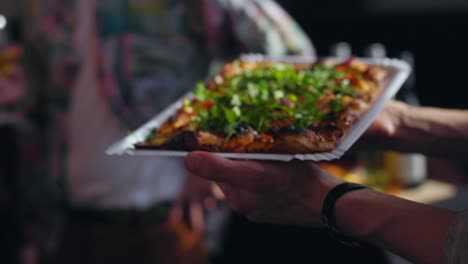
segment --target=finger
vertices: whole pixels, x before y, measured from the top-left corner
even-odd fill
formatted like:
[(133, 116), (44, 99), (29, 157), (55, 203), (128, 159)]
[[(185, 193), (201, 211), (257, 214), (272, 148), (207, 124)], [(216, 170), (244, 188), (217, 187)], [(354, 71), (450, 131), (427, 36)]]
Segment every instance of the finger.
[(237, 194), (238, 190), (230, 185), (225, 183), (218, 183), (219, 189), (222, 190), (223, 194), (225, 197), (225, 201), (230, 208), (236, 211), (238, 209), (236, 205), (238, 196)]
[(219, 201), (223, 201), (225, 200), (225, 196), (221, 189), (220, 188), (216, 183), (212, 182), (211, 185), (211, 192), (205, 196), (202, 200), (202, 204), (204, 209), (208, 211), (211, 211), (217, 208), (218, 204)]
[(179, 222), (183, 220), (183, 207), (181, 201), (177, 201), (177, 199), (173, 204), (169, 213), (169, 220), (175, 222)]
[(217, 185), (219, 189), (222, 193), (225, 198), (226, 199), (232, 196), (234, 191), (234, 188), (228, 184), (224, 183), (218, 183), (215, 185)]
[(202, 205), (197, 201), (192, 201), (190, 204), (189, 216), (190, 218), (190, 223), (193, 230), (194, 231), (200, 234), (204, 233), (204, 215)]
[(229, 207), (233, 210), (239, 213), (246, 215), (250, 214), (252, 211), (257, 209), (256, 204), (258, 204), (258, 201), (261, 200), (260, 195), (244, 190), (239, 189), (229, 185), (220, 183), (220, 187), (226, 195), (226, 201)]
[(221, 189), (218, 184), (213, 183), (212, 188), (212, 193), (214, 198), (221, 201), (225, 199), (225, 195)]
[(185, 159), (185, 166), (190, 172), (196, 175), (213, 181), (227, 183), (234, 186), (247, 188), (250, 186), (260, 178), (265, 177), (266, 167), (266, 163), (262, 163), (250, 161), (240, 161), (230, 160), (210, 153), (202, 152), (191, 152)]
[(217, 200), (213, 197), (206, 197), (208, 198), (204, 198), (202, 204), (203, 204), (203, 208), (208, 211), (212, 211), (216, 208), (217, 204)]

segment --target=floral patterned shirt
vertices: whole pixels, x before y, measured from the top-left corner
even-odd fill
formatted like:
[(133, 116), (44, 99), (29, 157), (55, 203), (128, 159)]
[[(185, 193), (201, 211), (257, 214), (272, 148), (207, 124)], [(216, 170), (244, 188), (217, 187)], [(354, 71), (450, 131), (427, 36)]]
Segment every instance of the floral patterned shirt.
[(68, 194), (66, 180), (66, 160), (69, 152), (70, 132), (70, 112), (73, 99), (73, 89), (83, 65), (79, 45), (95, 45), (99, 84), (96, 88), (124, 129), (132, 130), (172, 101), (193, 87), (194, 83), (205, 78), (212, 65), (231, 59), (242, 53), (260, 53), (279, 56), (288, 54), (315, 56), (315, 52), (309, 39), (300, 28), (282, 8), (272, 0), (92, 0), (96, 5), (94, 12), (96, 17), (98, 43), (86, 43), (76, 28), (89, 21), (82, 21), (78, 14), (78, 0), (26, 0), (31, 9), (25, 10), (27, 24), (34, 26), (26, 28), (26, 55), (34, 64), (29, 65), (28, 75), (34, 87), (29, 93), (30, 101), (37, 102), (30, 111), (41, 127), (34, 135), (38, 140), (26, 139), (24, 163), (36, 173), (27, 173), (31, 188), (26, 199), (29, 219), (42, 225), (44, 239), (40, 244), (47, 248), (50, 242), (46, 239), (53, 231), (52, 224), (60, 218), (59, 205), (67, 202)]
[[(195, 82), (205, 78), (213, 62), (220, 62), (231, 59), (242, 53), (259, 53), (271, 55), (282, 55), (291, 54), (311, 56), (315, 55), (312, 44), (302, 30), (278, 4), (271, 0), (98, 0), (96, 9), (98, 42), (96, 47), (98, 55), (96, 59), (99, 65), (100, 92), (105, 98), (113, 112), (127, 130), (132, 130), (174, 100), (192, 88)], [(45, 88), (48, 105), (45, 111), (51, 127), (49, 135), (51, 148), (47, 152), (51, 154), (52, 173), (57, 177), (64, 174), (63, 161), (67, 148), (68, 115), (73, 85), (80, 70), (80, 55), (77, 51), (77, 45), (82, 45), (75, 26), (86, 21), (80, 21), (76, 13), (77, 0), (35, 0), (37, 8), (30, 17), (36, 18), (33, 24), (38, 26), (29, 32), (35, 47), (44, 57), (47, 75)]]

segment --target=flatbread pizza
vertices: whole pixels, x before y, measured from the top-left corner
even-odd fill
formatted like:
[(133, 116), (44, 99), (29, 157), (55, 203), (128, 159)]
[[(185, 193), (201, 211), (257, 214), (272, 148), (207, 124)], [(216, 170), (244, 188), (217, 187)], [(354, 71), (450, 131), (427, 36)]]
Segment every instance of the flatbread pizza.
[(183, 106), (171, 117), (150, 133), (144, 141), (134, 144), (137, 149), (189, 151), (199, 150), (213, 152), (236, 153), (310, 154), (332, 151), (345, 138), (351, 127), (367, 111), (378, 96), (382, 82), (387, 74), (386, 70), (379, 66), (367, 64), (352, 57), (343, 62), (324, 60), (312, 63), (290, 63), (274, 61), (259, 61), (235, 60), (224, 65), (219, 73), (205, 82), (199, 82), (193, 92), (193, 96), (183, 98)]

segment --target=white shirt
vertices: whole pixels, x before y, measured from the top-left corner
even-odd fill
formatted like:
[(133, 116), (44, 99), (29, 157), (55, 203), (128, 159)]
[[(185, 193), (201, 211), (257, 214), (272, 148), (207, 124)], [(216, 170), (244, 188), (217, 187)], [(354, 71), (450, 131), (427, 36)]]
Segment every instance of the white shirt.
[(101, 208), (146, 208), (157, 202), (174, 198), (180, 190), (185, 177), (185, 171), (182, 158), (131, 157), (127, 156), (106, 156), (105, 151), (108, 146), (128, 133), (120, 124), (113, 115), (106, 101), (100, 93), (99, 84), (96, 76), (97, 68), (95, 51), (96, 37), (95, 31), (96, 27), (94, 1), (90, 0), (77, 1), (81, 24), (77, 32), (77, 38), (80, 42), (77, 46), (83, 59), (82, 70), (79, 75), (73, 91), (70, 128), (70, 139), (68, 163), (68, 186), (71, 202), (75, 205), (83, 205)]

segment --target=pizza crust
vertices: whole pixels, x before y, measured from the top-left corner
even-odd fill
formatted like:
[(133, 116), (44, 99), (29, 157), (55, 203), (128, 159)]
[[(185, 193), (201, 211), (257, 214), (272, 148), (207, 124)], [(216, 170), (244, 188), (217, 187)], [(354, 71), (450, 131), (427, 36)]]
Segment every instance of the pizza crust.
[(285, 135), (277, 139), (277, 140), (270, 150), (271, 153), (294, 154), (318, 153), (323, 152), (328, 152), (333, 150), (336, 145), (336, 141), (326, 141), (322, 138), (318, 138), (315, 136), (311, 136), (312, 132), (305, 134), (295, 134)]
[[(379, 85), (386, 75), (386, 70), (380, 67), (368, 65), (355, 60), (351, 60), (339, 66), (345, 70), (350, 69), (361, 74), (365, 78), (353, 80), (359, 88), (357, 98), (343, 97), (341, 102), (346, 106), (343, 111), (336, 113), (330, 119), (311, 124), (309, 128), (301, 129), (295, 129), (289, 120), (275, 120), (274, 131), (259, 134), (251, 128), (246, 129), (234, 136), (225, 136), (207, 131), (200, 131), (191, 122), (196, 116), (192, 108), (188, 113), (182, 108), (171, 118), (163, 124), (159, 130), (143, 142), (136, 143), (135, 148), (148, 149), (190, 151), (197, 150), (213, 152), (251, 153), (300, 154), (329, 152), (336, 148), (346, 136), (352, 126), (369, 108), (377, 96)], [(255, 67), (265, 67), (273, 64), (269, 62), (254, 63), (250, 62), (236, 64), (226, 64), (220, 74), (223, 78), (241, 73), (242, 71), (255, 69)], [(330, 101), (333, 97), (327, 98), (327, 93), (317, 105), (319, 111), (330, 111)], [(208, 82), (208, 89), (216, 89), (217, 82), (214, 78)], [(307, 66), (301, 65), (296, 69), (303, 69)]]

